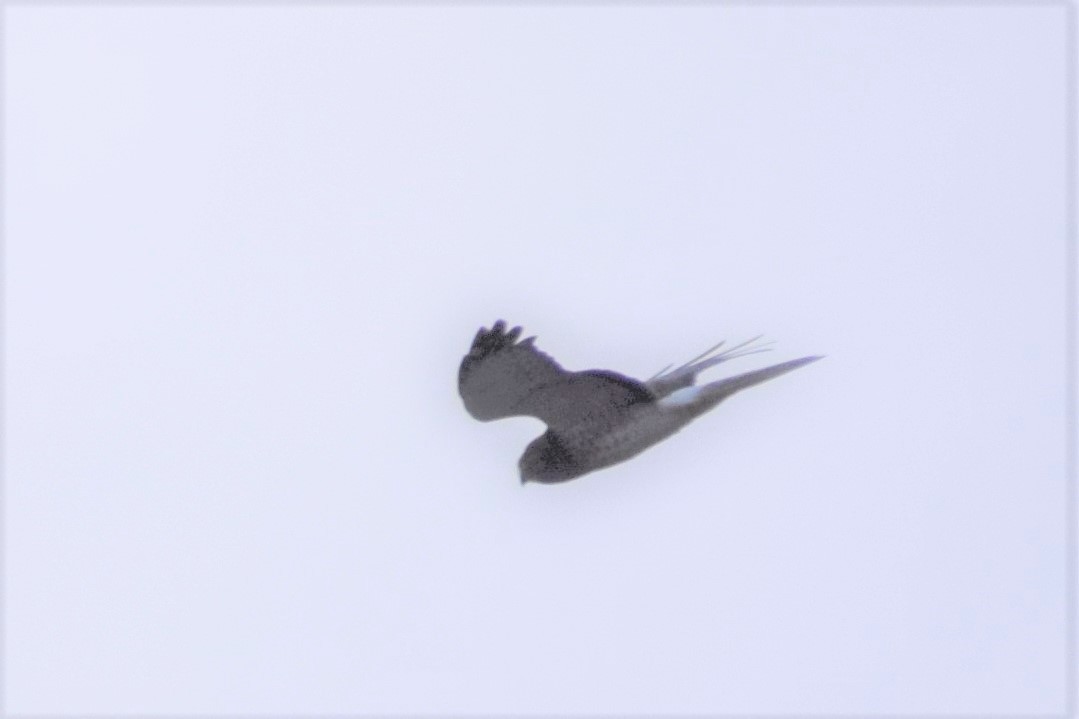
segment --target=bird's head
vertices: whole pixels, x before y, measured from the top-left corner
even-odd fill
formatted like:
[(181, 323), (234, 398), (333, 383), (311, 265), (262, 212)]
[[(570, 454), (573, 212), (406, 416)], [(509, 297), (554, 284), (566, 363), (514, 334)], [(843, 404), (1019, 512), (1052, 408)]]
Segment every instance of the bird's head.
[(561, 442), (549, 432), (547, 432), (531, 442), (526, 448), (518, 463), (522, 486), (525, 482), (556, 483), (570, 480), (584, 473), (573, 460), (573, 458)]

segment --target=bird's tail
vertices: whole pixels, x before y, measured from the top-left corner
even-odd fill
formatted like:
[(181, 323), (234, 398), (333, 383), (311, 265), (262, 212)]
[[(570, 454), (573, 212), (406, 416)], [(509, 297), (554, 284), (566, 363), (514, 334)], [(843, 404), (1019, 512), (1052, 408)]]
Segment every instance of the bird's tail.
[(647, 381), (646, 386), (659, 398), (665, 397), (678, 390), (692, 386), (698, 374), (707, 369), (720, 363), (737, 358), (770, 350), (768, 345), (772, 343), (755, 344), (762, 336), (758, 336), (720, 352), (716, 353), (726, 342), (721, 342), (700, 355), (673, 370), (668, 366)]
[(712, 406), (737, 392), (774, 378), (821, 359), (824, 356), (807, 356), (745, 373), (707, 384), (702, 387), (701, 400), (708, 403)]
[(727, 378), (703, 385), (682, 388), (672, 393), (667, 397), (660, 400), (661, 405), (672, 409), (682, 407), (694, 417), (713, 408), (720, 402), (737, 392), (761, 383), (821, 359), (823, 356), (807, 356)]

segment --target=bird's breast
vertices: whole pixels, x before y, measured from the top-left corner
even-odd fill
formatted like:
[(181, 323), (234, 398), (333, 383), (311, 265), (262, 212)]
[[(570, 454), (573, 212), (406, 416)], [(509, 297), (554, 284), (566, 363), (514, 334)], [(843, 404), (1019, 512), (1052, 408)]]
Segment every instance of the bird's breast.
[(610, 465), (630, 458), (673, 434), (687, 423), (679, 417), (663, 411), (655, 405), (648, 405), (626, 414), (623, 421), (603, 427), (583, 426), (562, 434), (582, 463), (594, 469)]

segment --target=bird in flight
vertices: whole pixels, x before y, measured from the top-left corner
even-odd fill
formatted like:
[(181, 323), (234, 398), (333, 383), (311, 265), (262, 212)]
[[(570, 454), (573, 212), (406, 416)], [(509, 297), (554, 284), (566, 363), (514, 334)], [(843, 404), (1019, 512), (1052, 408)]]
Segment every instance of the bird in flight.
[(481, 327), (459, 369), (459, 392), (467, 410), (476, 420), (485, 421), (517, 416), (533, 416), (547, 424), (547, 431), (529, 444), (519, 461), (520, 482), (559, 483), (627, 460), (668, 437), (734, 393), (816, 361), (821, 356), (808, 356), (701, 385), (694, 384), (698, 373), (722, 362), (768, 350), (755, 344), (759, 337), (720, 352), (723, 342), (676, 369), (666, 368), (645, 382), (608, 370), (568, 371), (535, 347), (535, 336), (520, 340), (521, 326), (506, 331), (506, 323), (499, 319), (490, 330)]

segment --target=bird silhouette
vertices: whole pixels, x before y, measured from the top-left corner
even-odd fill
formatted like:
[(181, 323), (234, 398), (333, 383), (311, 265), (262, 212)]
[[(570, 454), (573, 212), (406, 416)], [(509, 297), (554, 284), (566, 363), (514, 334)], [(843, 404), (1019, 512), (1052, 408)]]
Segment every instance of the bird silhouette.
[(694, 384), (699, 373), (722, 362), (768, 350), (765, 346), (755, 344), (760, 336), (719, 353), (722, 342), (676, 369), (665, 368), (649, 380), (640, 381), (609, 370), (568, 371), (535, 346), (535, 336), (520, 340), (521, 326), (506, 331), (506, 323), (499, 319), (490, 330), (481, 327), (459, 368), (458, 389), (466, 409), (476, 420), (487, 421), (516, 416), (533, 416), (546, 423), (547, 431), (529, 444), (519, 461), (520, 482), (559, 483), (628, 460), (668, 437), (733, 394), (816, 361), (822, 356), (807, 356), (701, 385)]

